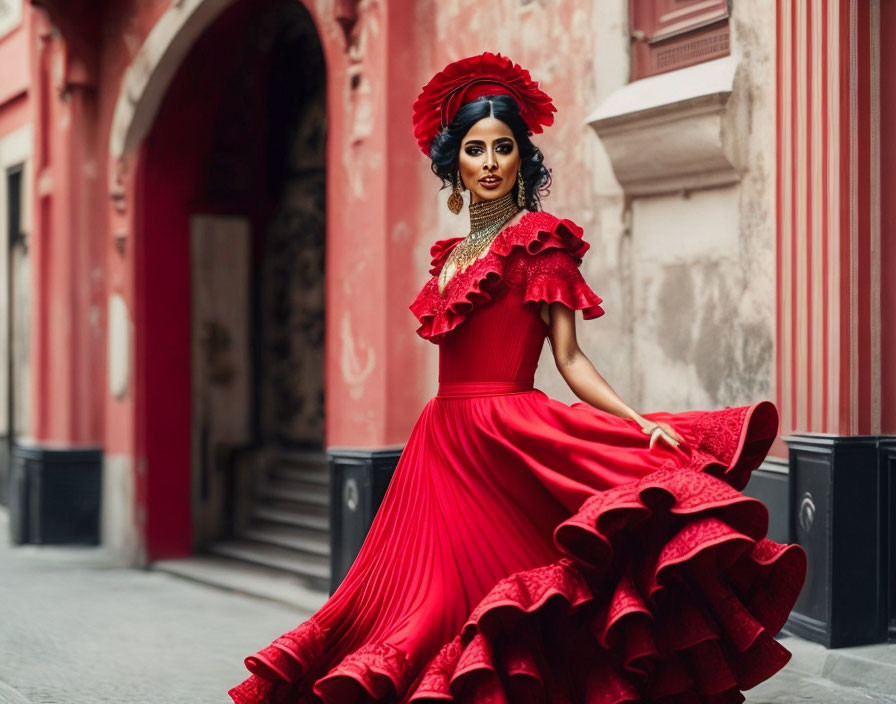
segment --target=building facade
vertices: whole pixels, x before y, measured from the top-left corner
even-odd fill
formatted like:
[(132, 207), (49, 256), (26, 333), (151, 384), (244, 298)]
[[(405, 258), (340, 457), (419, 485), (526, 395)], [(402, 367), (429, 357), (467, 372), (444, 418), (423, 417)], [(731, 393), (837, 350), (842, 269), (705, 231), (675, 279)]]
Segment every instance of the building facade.
[(0, 96), (0, 220), (3, 230), (3, 243), (0, 247), (0, 400), (0, 503), (7, 503), (10, 451), (16, 439), (30, 435), (30, 302), (31, 292), (29, 255), (30, 211), (33, 199), (33, 127), (29, 45), (31, 14), (22, 2), (7, 2), (0, 9)]
[[(107, 2), (33, 0), (0, 20), (0, 160), (6, 179), (0, 202), (10, 234), (5, 245), (0, 430), (34, 471), (77, 461), (97, 485), (100, 540), (132, 565), (209, 549), (277, 565), (299, 556), (308, 577), (326, 582), (330, 506), (352, 496), (327, 490), (327, 457), (368, 465), (394, 457), (436, 384), (436, 349), (416, 337), (408, 305), (425, 279), (431, 242), (463, 231), (411, 136), (410, 107), (421, 86), (449, 61), (486, 50), (500, 51), (527, 67), (559, 106), (555, 126), (537, 139), (554, 177), (545, 208), (580, 223), (593, 247), (582, 268), (606, 303), (607, 316), (579, 327), (583, 347), (622, 396), (639, 410), (723, 407), (770, 398), (782, 412), (781, 438), (751, 488), (769, 503), (773, 536), (809, 540), (796, 531), (826, 513), (818, 489), (798, 484), (806, 446), (829, 472), (820, 484), (834, 492), (834, 440), (875, 446), (861, 459), (877, 483), (877, 575), (893, 570), (893, 501), (884, 499), (886, 436), (896, 433), (896, 284), (885, 274), (896, 267), (891, 138), (881, 127), (893, 113), (892, 50), (880, 39), (893, 5), (879, 0), (692, 1), (688, 0), (533, 0), (388, 2), (383, 0), (167, 0)], [(536, 384), (559, 399), (573, 401), (545, 353)], [(881, 581), (880, 619), (893, 619), (896, 580)]]

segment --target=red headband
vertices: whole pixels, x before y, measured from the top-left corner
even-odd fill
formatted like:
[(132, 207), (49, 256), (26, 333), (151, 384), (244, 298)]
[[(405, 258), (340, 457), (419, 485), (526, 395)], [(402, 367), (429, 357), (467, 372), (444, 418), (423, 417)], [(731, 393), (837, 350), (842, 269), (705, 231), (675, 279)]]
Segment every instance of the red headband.
[(431, 142), (441, 129), (449, 124), (463, 105), (484, 96), (493, 95), (508, 95), (518, 103), (521, 116), (532, 133), (542, 133), (542, 126), (553, 125), (555, 108), (549, 96), (538, 88), (538, 83), (531, 80), (529, 72), (500, 54), (486, 52), (481, 55), (467, 58), (452, 63), (433, 77), (422, 90), (413, 106), (413, 119), (414, 135), (422, 151), (429, 157)]

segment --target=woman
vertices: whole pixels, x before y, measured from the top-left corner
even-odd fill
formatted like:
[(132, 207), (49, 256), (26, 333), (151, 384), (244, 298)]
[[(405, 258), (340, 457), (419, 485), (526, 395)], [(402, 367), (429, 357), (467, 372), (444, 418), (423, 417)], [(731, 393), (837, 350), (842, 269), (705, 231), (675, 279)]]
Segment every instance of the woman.
[[(340, 587), (316, 615), (245, 661), (253, 675), (230, 693), (235, 702), (587, 702), (742, 702), (741, 692), (776, 672), (790, 656), (773, 638), (784, 622), (804, 580), (805, 556), (798, 547), (777, 545), (765, 538), (768, 516), (764, 505), (739, 493), (768, 450), (777, 430), (777, 414), (770, 402), (712, 412), (637, 414), (616, 395), (576, 344), (575, 310), (588, 320), (602, 315), (601, 300), (587, 285), (577, 268), (589, 247), (576, 224), (539, 210), (539, 198), (550, 177), (528, 135), (553, 122), (554, 106), (523, 69), (503, 57), (488, 53), (451, 64), (424, 88), (414, 107), (415, 136), (437, 175), (452, 188), (448, 207), (459, 212), (464, 188), (470, 192), (470, 234), (434, 244), (431, 277), (412, 304), (421, 336), (439, 345), (439, 393), (424, 408), (408, 440), (387, 493), (359, 555)], [(533, 388), (533, 375), (546, 337), (559, 372), (582, 401), (568, 406)]]

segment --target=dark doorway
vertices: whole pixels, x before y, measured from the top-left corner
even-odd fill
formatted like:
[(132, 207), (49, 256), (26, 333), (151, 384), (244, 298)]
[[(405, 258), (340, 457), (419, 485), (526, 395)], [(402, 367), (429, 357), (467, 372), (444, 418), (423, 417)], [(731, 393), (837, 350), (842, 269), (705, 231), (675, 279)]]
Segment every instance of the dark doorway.
[(6, 245), (5, 270), (2, 275), (6, 285), (5, 299), (8, 303), (6, 309), (4, 338), (6, 343), (4, 353), (6, 367), (2, 372), (5, 378), (4, 408), (0, 416), (4, 420), (0, 425), (0, 505), (7, 505), (12, 448), (17, 438), (27, 436), (29, 419), (30, 365), (29, 345), (30, 331), (30, 270), (28, 240), (23, 225), (25, 174), (24, 164), (5, 169), (3, 176), (6, 208)]
[[(147, 143), (145, 168), (146, 242), (167, 237), (172, 258), (186, 257), (189, 265), (181, 270), (189, 284), (175, 283), (190, 302), (188, 367), (178, 370), (189, 386), (191, 513), (195, 548), (294, 572), (319, 587), (328, 582), (328, 477), (324, 450), (324, 359), (326, 76), (321, 44), (309, 12), (296, 0), (244, 0), (233, 5), (198, 40), (173, 81)], [(162, 409), (178, 400), (173, 397), (156, 402)], [(168, 340), (181, 339), (168, 331)]]

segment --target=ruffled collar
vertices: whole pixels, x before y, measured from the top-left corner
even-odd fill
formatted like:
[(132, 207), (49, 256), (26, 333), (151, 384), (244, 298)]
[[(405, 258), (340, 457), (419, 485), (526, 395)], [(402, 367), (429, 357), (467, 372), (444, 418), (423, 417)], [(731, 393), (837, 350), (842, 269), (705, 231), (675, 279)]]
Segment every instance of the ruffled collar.
[(514, 251), (519, 250), (531, 255), (553, 248), (566, 249), (579, 263), (590, 246), (583, 238), (583, 229), (570, 220), (562, 219), (544, 211), (526, 213), (519, 221), (504, 228), (494, 240), (488, 253), (461, 272), (452, 275), (442, 295), (438, 290), (438, 276), (450, 252), (464, 238), (456, 237), (436, 241), (431, 248), (431, 279), (427, 282), (409, 307), (420, 323), (417, 333), (422, 337), (436, 343), (462, 322), (477, 308), (489, 302), (502, 282), (505, 261)]

